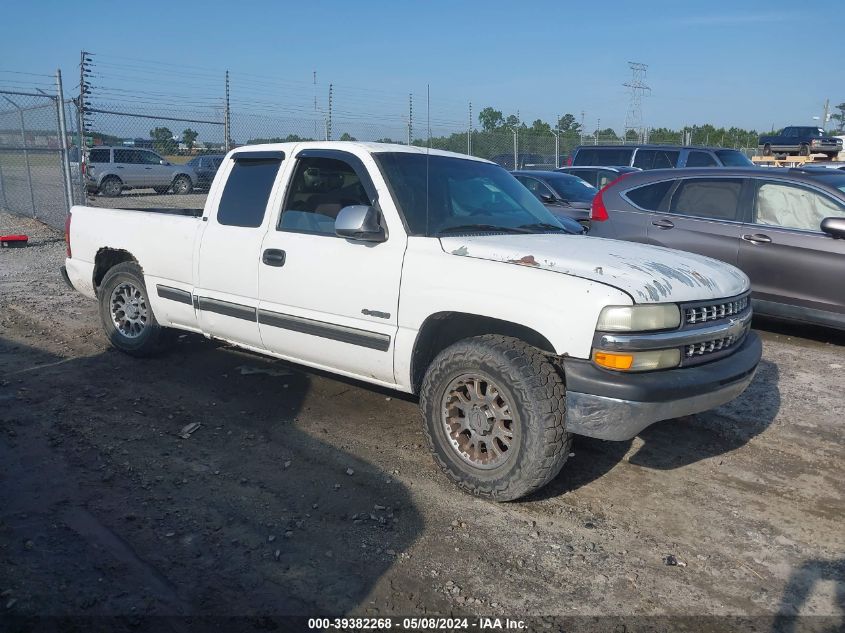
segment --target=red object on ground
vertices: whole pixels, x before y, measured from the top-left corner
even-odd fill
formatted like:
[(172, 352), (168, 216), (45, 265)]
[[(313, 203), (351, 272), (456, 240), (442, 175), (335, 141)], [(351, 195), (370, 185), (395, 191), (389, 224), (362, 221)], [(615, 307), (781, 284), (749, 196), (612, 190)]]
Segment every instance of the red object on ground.
[(24, 235), (5, 235), (0, 237), (0, 247), (23, 247), (27, 245), (28, 241), (28, 236)]

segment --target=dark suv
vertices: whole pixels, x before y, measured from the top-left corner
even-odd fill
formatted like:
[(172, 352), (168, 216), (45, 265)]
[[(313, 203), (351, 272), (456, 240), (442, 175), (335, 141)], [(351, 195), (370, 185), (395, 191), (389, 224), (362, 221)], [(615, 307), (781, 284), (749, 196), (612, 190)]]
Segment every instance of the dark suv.
[[(755, 313), (845, 329), (845, 295), (841, 276), (845, 268), (845, 175), (836, 170), (829, 170), (719, 169), (712, 169), (662, 170), (634, 173), (621, 177), (599, 192), (593, 202), (590, 235), (653, 244), (710, 256), (737, 266), (751, 278)], [(681, 276), (676, 283), (688, 283)]]
[(570, 166), (632, 166), (643, 170), (688, 167), (753, 167), (753, 163), (740, 150), (691, 146), (655, 145), (597, 145), (593, 146), (580, 146), (575, 149)]

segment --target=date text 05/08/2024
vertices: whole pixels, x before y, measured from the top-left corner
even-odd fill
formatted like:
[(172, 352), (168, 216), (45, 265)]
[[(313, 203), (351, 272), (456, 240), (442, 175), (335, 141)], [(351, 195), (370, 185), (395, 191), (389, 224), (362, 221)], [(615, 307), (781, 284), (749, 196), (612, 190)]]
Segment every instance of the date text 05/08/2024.
[(394, 618), (309, 618), (308, 623), (309, 630), (387, 630), (395, 628), (401, 630), (523, 630), (527, 626), (523, 620), (506, 618), (484, 617), (475, 619), (463, 618), (440, 618), (434, 617), (393, 619)]

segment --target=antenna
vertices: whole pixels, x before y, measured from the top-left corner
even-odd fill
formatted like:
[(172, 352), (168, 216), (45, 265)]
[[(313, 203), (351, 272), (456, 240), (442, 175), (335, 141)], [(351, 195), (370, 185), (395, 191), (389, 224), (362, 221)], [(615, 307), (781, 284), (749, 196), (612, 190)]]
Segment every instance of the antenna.
[(426, 236), (429, 236), (430, 230), (429, 217), (430, 219), (429, 184), (429, 169), (431, 142), (430, 111), (430, 84), (427, 84), (427, 136), (426, 159)]

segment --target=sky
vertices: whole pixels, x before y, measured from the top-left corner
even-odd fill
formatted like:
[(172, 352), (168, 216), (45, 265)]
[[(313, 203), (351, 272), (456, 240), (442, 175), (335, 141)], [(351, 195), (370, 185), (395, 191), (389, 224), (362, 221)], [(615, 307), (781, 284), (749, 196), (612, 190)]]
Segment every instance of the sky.
[(842, 14), (840, 1), (627, 1), (606, 0), (601, 3), (469, 1), (404, 2), (311, 0), (305, 2), (149, 0), (121, 3), (87, 0), (83, 2), (4, 2), (0, 27), (0, 88), (48, 87), (56, 68), (63, 69), (66, 97), (78, 91), (79, 50), (93, 52), (94, 94), (104, 105), (206, 113), (223, 103), (223, 71), (230, 70), (233, 108), (262, 117), (313, 118), (327, 108), (329, 82), (333, 87), (333, 113), (363, 126), (370, 119), (403, 129), (413, 93), (415, 126), (425, 127), (426, 98), (429, 94), (432, 129), (466, 127), (471, 102), (476, 126), (479, 109), (489, 105), (530, 123), (537, 118), (553, 121), (556, 115), (571, 112), (590, 130), (599, 125), (623, 131), (629, 97), (623, 83), (631, 79), (629, 60), (648, 64), (646, 80), (652, 91), (643, 98), (643, 122), (650, 127), (672, 127), (707, 123), (765, 130), (791, 124), (813, 124), (829, 97), (832, 106), (845, 100), (845, 70), (841, 63), (845, 32), (835, 17)]

